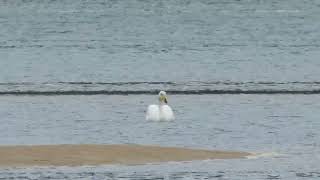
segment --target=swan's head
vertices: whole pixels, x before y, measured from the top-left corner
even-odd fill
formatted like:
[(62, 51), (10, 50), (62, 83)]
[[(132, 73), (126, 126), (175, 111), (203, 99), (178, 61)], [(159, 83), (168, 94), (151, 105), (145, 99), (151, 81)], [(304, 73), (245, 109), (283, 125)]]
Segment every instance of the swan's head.
[(167, 105), (168, 101), (167, 99), (166, 92), (164, 91), (160, 91), (159, 94), (159, 99), (160, 103), (166, 103)]

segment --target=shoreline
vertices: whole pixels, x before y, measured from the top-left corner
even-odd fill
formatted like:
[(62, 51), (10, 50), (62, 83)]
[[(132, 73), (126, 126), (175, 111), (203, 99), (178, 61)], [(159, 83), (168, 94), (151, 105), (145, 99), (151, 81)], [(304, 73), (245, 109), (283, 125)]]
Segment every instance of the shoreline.
[(70, 145), (66, 144), (62, 145), (24, 145), (4, 146), (0, 146), (0, 167), (48, 166), (71, 166), (94, 165), (121, 164), (124, 165), (138, 165), (150, 163), (157, 163), (173, 161), (189, 161), (196, 160), (219, 159), (233, 159), (244, 158), (252, 154), (244, 152), (208, 150), (171, 147), (136, 145), (109, 145), (87, 144)]

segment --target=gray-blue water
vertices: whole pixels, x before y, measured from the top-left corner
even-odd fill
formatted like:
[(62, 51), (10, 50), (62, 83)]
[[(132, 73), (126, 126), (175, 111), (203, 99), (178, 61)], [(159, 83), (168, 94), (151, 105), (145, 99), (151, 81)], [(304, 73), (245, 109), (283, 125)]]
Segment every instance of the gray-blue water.
[[(270, 179), (320, 179), (320, 124), (319, 120), (320, 106), (320, 30), (320, 1), (314, 0), (267, 0), (161, 0), (157, 1), (139, 0), (126, 1), (114, 0), (71, 1), (67, 0), (16, 0), (8, 1), (2, 0), (0, 6), (0, 145), (31, 144), (73, 144), (86, 143), (109, 144), (145, 144), (265, 153), (265, 156), (254, 159), (203, 161), (176, 163), (175, 162), (134, 166), (55, 167), (0, 168), (0, 179), (239, 179), (243, 180)], [(159, 89), (168, 91), (169, 101), (177, 117), (175, 121), (166, 123), (145, 122), (144, 116), (146, 105), (157, 102), (156, 93)]]

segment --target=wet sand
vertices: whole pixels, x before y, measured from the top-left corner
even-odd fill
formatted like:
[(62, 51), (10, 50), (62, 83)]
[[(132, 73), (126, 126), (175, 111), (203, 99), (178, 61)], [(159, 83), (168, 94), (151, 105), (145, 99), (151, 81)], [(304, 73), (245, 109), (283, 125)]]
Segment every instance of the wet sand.
[(132, 145), (104, 145), (82, 144), (80, 145), (45, 145), (23, 146), (0, 146), (0, 166), (10, 167), (25, 166), (72, 166), (91, 165), (114, 164), (122, 164), (129, 165), (175, 161), (187, 161), (213, 159), (224, 159), (243, 158), (251, 154), (250, 153), (242, 152), (216, 151), (210, 150), (188, 149), (184, 148), (152, 146)]

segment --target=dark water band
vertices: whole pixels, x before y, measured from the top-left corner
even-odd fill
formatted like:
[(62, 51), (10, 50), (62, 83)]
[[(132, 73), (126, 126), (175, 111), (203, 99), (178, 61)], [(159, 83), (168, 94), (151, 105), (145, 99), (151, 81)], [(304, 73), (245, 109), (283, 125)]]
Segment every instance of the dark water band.
[[(80, 91), (73, 90), (69, 91), (6, 91), (0, 92), (0, 95), (17, 95), (15, 96), (22, 95), (45, 96), (66, 95), (145, 95), (153, 95), (157, 94), (161, 90), (143, 91), (108, 91), (104, 90), (98, 91)], [(165, 91), (169, 94), (174, 95), (189, 95), (222, 94), (303, 94), (307, 95), (310, 94), (320, 94), (320, 89), (316, 90), (309, 90), (311, 91), (305, 90), (190, 90), (186, 91), (174, 90), (169, 90)]]

